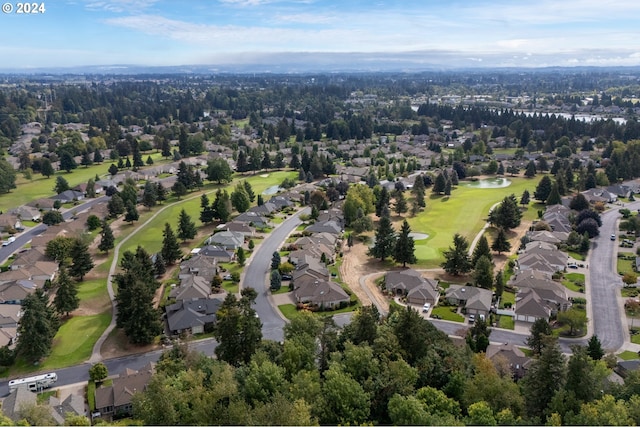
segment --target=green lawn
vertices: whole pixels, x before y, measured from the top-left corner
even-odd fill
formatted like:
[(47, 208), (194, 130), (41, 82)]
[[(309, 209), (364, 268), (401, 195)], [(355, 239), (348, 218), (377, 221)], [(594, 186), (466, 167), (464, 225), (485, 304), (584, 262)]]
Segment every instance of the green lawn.
[(431, 312), (431, 317), (434, 317), (436, 314), (440, 319), (464, 323), (465, 319), (462, 315), (452, 312), (451, 310), (457, 307), (442, 306), (438, 306), (433, 308)]
[(287, 319), (292, 320), (297, 314), (297, 310), (295, 305), (293, 304), (282, 304), (284, 305), (279, 305), (278, 308), (281, 312)]
[(568, 251), (568, 255), (573, 258), (579, 261), (584, 261), (586, 260), (586, 256), (587, 255), (572, 251)]
[(634, 260), (618, 258), (617, 261), (617, 269), (618, 273), (622, 275), (629, 272), (634, 272), (634, 268), (635, 262)]
[(507, 291), (505, 290), (502, 294), (500, 301), (500, 308), (504, 308), (506, 303), (511, 303), (512, 308), (515, 303), (515, 293), (513, 292)]
[(111, 312), (91, 316), (73, 317), (62, 325), (54, 339), (57, 345), (54, 346), (51, 354), (46, 359), (40, 369), (54, 369), (62, 367), (75, 365), (83, 362), (90, 357), (94, 344), (102, 333), (107, 327), (111, 320)]
[(640, 344), (640, 327), (632, 327), (630, 333), (631, 331), (631, 342), (636, 344)]
[(624, 360), (632, 360), (639, 359), (638, 353), (637, 352), (629, 351), (628, 350), (621, 353), (617, 354), (618, 357)]
[(502, 315), (504, 316), (499, 316), (498, 323), (498, 327), (504, 329), (508, 329), (513, 330), (515, 325), (514, 317)]
[(415, 241), (415, 254), (418, 259), (417, 267), (430, 268), (438, 267), (443, 260), (442, 252), (452, 245), (452, 238), (455, 233), (460, 233), (471, 242), (475, 236), (485, 224), (490, 207), (512, 193), (519, 198), (525, 188), (532, 194), (542, 174), (533, 179), (511, 178), (512, 184), (506, 188), (488, 189), (474, 188), (459, 186), (453, 190), (451, 197), (429, 195), (427, 202), (427, 206), (424, 211), (414, 218), (407, 218), (413, 232), (426, 233), (430, 238)]
[(564, 275), (564, 279), (562, 280), (562, 284), (568, 289), (576, 292), (580, 292), (584, 291), (585, 278), (584, 274), (578, 273), (569, 273)]
[[(164, 228), (164, 224), (168, 222), (172, 227), (175, 233), (177, 226), (177, 219), (181, 210), (184, 209), (196, 223), (196, 225), (201, 225), (199, 220), (200, 212), (200, 198), (202, 191), (187, 194), (182, 200), (159, 207), (165, 209), (156, 217), (143, 226), (137, 234), (135, 239), (131, 239), (122, 246), (120, 253), (121, 254), (128, 250), (133, 251), (139, 245), (143, 246), (149, 253), (154, 253), (160, 251), (162, 244), (162, 235)], [(259, 175), (244, 177), (240, 177), (250, 183), (255, 194), (259, 194), (267, 188), (280, 183), (287, 177), (297, 177), (297, 172), (289, 172), (282, 171), (270, 173), (266, 178)], [(215, 196), (215, 191), (222, 187), (208, 185), (205, 191), (208, 195), (210, 199)], [(196, 245), (192, 242), (186, 242), (183, 246), (183, 252), (186, 254), (189, 248)], [(233, 183), (225, 187), (228, 192), (233, 191), (237, 178)], [(157, 212), (159, 208), (157, 207), (151, 212)], [(144, 221), (142, 213), (140, 222)]]

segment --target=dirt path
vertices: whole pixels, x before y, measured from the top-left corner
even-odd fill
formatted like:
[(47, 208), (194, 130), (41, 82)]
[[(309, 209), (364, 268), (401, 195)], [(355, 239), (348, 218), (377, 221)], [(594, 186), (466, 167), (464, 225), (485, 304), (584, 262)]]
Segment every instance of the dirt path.
[(352, 291), (360, 300), (363, 305), (368, 305), (375, 304), (382, 312), (388, 312), (389, 308), (389, 302), (381, 293), (375, 284), (375, 279), (387, 271), (378, 265), (376, 260), (372, 260), (367, 254), (367, 248), (365, 244), (361, 243), (357, 243), (349, 249), (346, 243), (343, 247), (343, 261), (339, 271), (343, 282), (347, 284)]

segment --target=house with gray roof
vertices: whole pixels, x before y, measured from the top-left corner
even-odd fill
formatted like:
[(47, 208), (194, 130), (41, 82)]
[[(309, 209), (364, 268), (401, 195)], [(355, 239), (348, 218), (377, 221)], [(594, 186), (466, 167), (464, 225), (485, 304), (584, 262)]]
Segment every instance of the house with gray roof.
[(132, 407), (132, 398), (135, 393), (145, 390), (153, 375), (155, 368), (154, 364), (150, 363), (138, 371), (130, 369), (127, 369), (117, 377), (113, 379), (111, 386), (101, 386), (95, 390), (95, 407), (96, 412), (100, 413), (100, 417), (106, 418), (110, 418), (115, 415), (122, 416), (131, 415)]
[(334, 220), (331, 220), (323, 222), (317, 222), (311, 225), (304, 230), (306, 231), (316, 233), (328, 233), (336, 236), (341, 234), (343, 230), (341, 226)]
[(232, 261), (235, 257), (235, 253), (227, 250), (223, 247), (212, 245), (208, 245), (203, 247), (202, 247), (198, 253), (203, 256), (214, 258), (219, 262), (228, 262)]
[(493, 294), (491, 290), (471, 286), (455, 285), (450, 285), (445, 294), (445, 297), (450, 304), (461, 306), (465, 309), (467, 314), (483, 315), (488, 316), (491, 308)]
[(181, 280), (181, 284), (171, 290), (169, 296), (177, 301), (183, 300), (202, 299), (210, 298), (211, 292), (211, 281), (207, 280), (203, 277), (194, 275), (189, 275), (189, 276)]
[(180, 267), (179, 279), (182, 280), (191, 276), (199, 276), (209, 283), (217, 273), (217, 266), (218, 262), (216, 258), (211, 256), (206, 256), (199, 251), (188, 259), (181, 262)]
[(167, 326), (170, 333), (177, 335), (185, 332), (193, 334), (197, 334), (204, 333), (206, 328), (214, 324), (216, 320), (216, 314), (223, 302), (223, 298), (207, 298), (201, 299), (180, 300), (175, 303), (165, 307), (166, 312)]
[(297, 287), (294, 291), (294, 297), (297, 302), (302, 303), (310, 303), (316, 305), (322, 309), (331, 308), (344, 304), (349, 304), (350, 297), (337, 283), (324, 280), (315, 280), (307, 282), (302, 286)]
[(62, 203), (66, 203), (83, 200), (85, 197), (83, 192), (71, 190), (67, 190), (63, 192), (49, 198), (55, 201), (59, 201)]
[(532, 359), (526, 356), (524, 352), (514, 344), (507, 343), (505, 344), (490, 344), (487, 348), (485, 353), (487, 358), (492, 361), (497, 368), (503, 365), (502, 361), (507, 363), (511, 370), (512, 378), (516, 381), (523, 378), (529, 365), (531, 364)]
[(386, 273), (384, 281), (386, 290), (395, 294), (405, 296), (408, 303), (421, 305), (428, 303), (435, 305), (439, 298), (438, 281), (432, 279), (424, 278), (420, 272), (412, 269), (407, 269), (400, 271), (393, 271)]
[(233, 219), (234, 222), (246, 223), (250, 225), (258, 228), (262, 228), (267, 227), (269, 223), (267, 219), (261, 215), (255, 212), (248, 211), (243, 213), (242, 213)]
[(207, 239), (206, 244), (220, 246), (228, 250), (235, 251), (244, 244), (244, 239), (245, 237), (243, 233), (235, 231), (221, 231), (214, 234)]

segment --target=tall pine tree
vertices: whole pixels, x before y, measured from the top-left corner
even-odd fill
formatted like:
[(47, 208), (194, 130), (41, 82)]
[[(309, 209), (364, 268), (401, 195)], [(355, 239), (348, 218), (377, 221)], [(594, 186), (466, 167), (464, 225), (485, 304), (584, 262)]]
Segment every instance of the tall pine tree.
[(407, 220), (404, 220), (399, 234), (395, 244), (395, 247), (393, 256), (396, 262), (402, 263), (405, 268), (407, 263), (414, 264), (418, 261), (415, 255), (415, 247), (413, 238), (410, 236), (411, 230)]
[(178, 236), (182, 241), (190, 240), (194, 238), (197, 232), (195, 222), (191, 220), (191, 218), (183, 208), (179, 214), (178, 229)]
[(375, 236), (375, 241), (374, 246), (369, 249), (369, 255), (378, 258), (383, 262), (387, 257), (392, 256), (395, 248), (396, 234), (394, 230), (390, 219), (388, 215), (383, 215), (380, 219), (378, 227)]
[(53, 301), (53, 304), (57, 312), (61, 315), (69, 316), (69, 313), (73, 311), (79, 307), (79, 300), (77, 286), (76, 284), (68, 274), (66, 267), (61, 267), (58, 273), (58, 276), (55, 282), (56, 290), (56, 294)]
[(182, 256), (182, 252), (180, 248), (179, 244), (174, 232), (169, 223), (165, 223), (165, 228), (163, 232), (163, 243), (161, 251), (163, 259), (164, 259), (166, 264), (170, 265), (174, 264), (176, 260), (180, 259)]

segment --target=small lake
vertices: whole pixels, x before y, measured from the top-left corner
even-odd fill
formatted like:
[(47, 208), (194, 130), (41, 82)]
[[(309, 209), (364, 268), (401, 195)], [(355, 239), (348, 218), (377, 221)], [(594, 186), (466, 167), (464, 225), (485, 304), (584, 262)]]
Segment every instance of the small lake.
[(267, 195), (273, 195), (277, 193), (281, 189), (279, 185), (275, 185), (270, 187), (269, 187), (262, 192), (262, 194)]
[(502, 188), (507, 187), (512, 184), (508, 178), (494, 178), (482, 179), (475, 181), (460, 181), (458, 185), (462, 186), (474, 188), (490, 189), (495, 188)]

